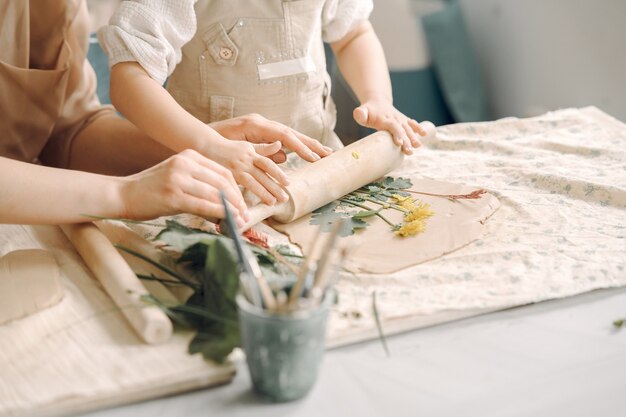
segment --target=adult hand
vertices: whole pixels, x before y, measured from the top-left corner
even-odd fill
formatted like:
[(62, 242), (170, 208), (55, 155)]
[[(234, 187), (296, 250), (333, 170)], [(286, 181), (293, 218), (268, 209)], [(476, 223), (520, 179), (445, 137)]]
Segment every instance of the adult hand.
[[(332, 153), (332, 149), (323, 145), (318, 141), (303, 134), (280, 123), (267, 119), (259, 114), (250, 114), (230, 119), (212, 123), (209, 126), (225, 137), (232, 140), (245, 141), (257, 144), (272, 143), (277, 141), (281, 142), (284, 147), (295, 152), (304, 159), (310, 162), (314, 162)], [(265, 154), (276, 163), (283, 163), (286, 159), (285, 151), (279, 150), (270, 155)]]
[(391, 134), (395, 143), (402, 148), (403, 152), (408, 155), (412, 154), (412, 149), (421, 146), (419, 136), (426, 136), (427, 133), (417, 121), (409, 118), (395, 108), (389, 100), (383, 99), (375, 99), (365, 102), (354, 110), (353, 115), (356, 122), (363, 126), (379, 130), (386, 130)]
[(231, 171), (235, 181), (257, 196), (266, 204), (273, 205), (278, 201), (283, 202), (288, 200), (288, 196), (281, 186), (287, 186), (289, 182), (286, 175), (268, 156), (275, 155), (281, 148), (281, 142), (263, 143), (255, 144), (244, 141), (237, 141), (221, 139), (219, 143), (213, 143), (213, 149), (206, 153), (209, 157)]
[(134, 175), (123, 178), (120, 193), (125, 209), (123, 217), (139, 220), (151, 219), (159, 216), (183, 213), (189, 213), (208, 218), (225, 218), (225, 212), (220, 199), (220, 189), (224, 191), (236, 220), (241, 227), (247, 219), (247, 209), (241, 193), (231, 173), (225, 168), (192, 150), (187, 150), (173, 156), (153, 167)]

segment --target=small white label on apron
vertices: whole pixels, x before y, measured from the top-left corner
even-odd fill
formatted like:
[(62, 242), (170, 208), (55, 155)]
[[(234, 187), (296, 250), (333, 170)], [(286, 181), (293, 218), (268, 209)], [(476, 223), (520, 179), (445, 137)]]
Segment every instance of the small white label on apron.
[(266, 64), (257, 65), (259, 78), (261, 80), (287, 76), (316, 71), (316, 67), (315, 64), (311, 58), (307, 56), (307, 57)]

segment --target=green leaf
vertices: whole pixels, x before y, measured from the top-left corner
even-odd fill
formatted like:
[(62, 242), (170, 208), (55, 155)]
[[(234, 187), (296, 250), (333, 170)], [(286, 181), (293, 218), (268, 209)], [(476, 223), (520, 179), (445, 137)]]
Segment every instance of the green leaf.
[(373, 195), (372, 196), (373, 198), (382, 202), (387, 202), (389, 197), (387, 194), (387, 192), (381, 192), (381, 193)]
[(218, 363), (223, 363), (234, 348), (240, 346), (240, 341), (239, 330), (237, 326), (228, 326), (223, 334), (215, 334), (202, 332), (198, 332), (192, 341), (190, 342), (188, 350), (190, 354), (200, 353), (206, 358), (214, 361)]
[(320, 229), (324, 232), (330, 231), (332, 224), (336, 221), (343, 218), (348, 218), (349, 216), (348, 214), (341, 212), (322, 212), (316, 213), (314, 212), (308, 224), (315, 225), (320, 225), (322, 229)]
[(280, 254), (286, 257), (290, 257), (303, 258), (303, 256), (296, 253), (293, 250), (289, 245), (283, 244), (279, 244), (274, 247), (274, 251), (275, 250)]
[(205, 240), (196, 244), (186, 248), (182, 254), (177, 261), (177, 263), (186, 264), (193, 271), (203, 270), (205, 265), (206, 258), (206, 254), (208, 250), (209, 245)]
[(258, 246), (254, 245), (249, 245), (250, 248), (255, 255), (258, 261), (261, 266), (266, 266), (273, 267), (276, 262), (276, 258), (268, 251)]
[(352, 218), (360, 219), (367, 218), (374, 216), (382, 210), (380, 209), (376, 210), (366, 210), (360, 211), (352, 215)]
[(338, 234), (343, 237), (351, 235), (358, 231), (366, 228), (369, 224), (363, 220), (358, 218), (350, 217), (348, 221), (344, 223), (344, 225)]
[(204, 231), (198, 229), (190, 228), (181, 224), (175, 220), (170, 219), (166, 220), (166, 225), (164, 229), (160, 233), (155, 236), (154, 240), (160, 240), (160, 236), (164, 233), (169, 232), (176, 232), (184, 234), (190, 234), (198, 232), (204, 233)]
[(184, 233), (179, 231), (169, 231), (167, 232), (163, 232), (158, 235), (160, 241), (175, 250), (182, 252), (188, 248), (198, 243), (203, 243), (209, 246), (213, 240), (219, 239), (219, 236), (203, 232), (191, 234)]
[(216, 240), (208, 249), (204, 269), (201, 276), (203, 286), (204, 304), (207, 309), (226, 318), (231, 318), (236, 316), (236, 310), (235, 297), (239, 288), (239, 266), (234, 253), (233, 242), (229, 240)]
[(332, 213), (339, 206), (339, 202), (338, 201), (334, 201), (321, 207), (313, 211), (314, 214), (325, 213)]
[(403, 177), (396, 178), (390, 177), (386, 177), (384, 182), (385, 186), (389, 189), (401, 190), (410, 188), (412, 186), (412, 182), (407, 178), (401, 178)]
[[(185, 265), (197, 280), (195, 291), (184, 305), (165, 305), (151, 296), (147, 301), (163, 309), (175, 323), (197, 330), (197, 334), (189, 344), (189, 353), (201, 353), (208, 359), (223, 363), (235, 347), (240, 346), (238, 322), (238, 314), (235, 298), (239, 290), (239, 265), (233, 242), (230, 238), (220, 235), (212, 234), (201, 230), (188, 228), (174, 221), (169, 221), (166, 228), (159, 234), (161, 240), (173, 248), (179, 249), (182, 253), (177, 262)], [(275, 281), (282, 281), (283, 285), (291, 283), (296, 279), (287, 266), (278, 263), (274, 256), (266, 249), (253, 245), (249, 245), (259, 260), (265, 276)], [(296, 257), (287, 246), (275, 250), (283, 251), (284, 255)], [(330, 204), (329, 215), (339, 205)], [(146, 276), (150, 279), (161, 279), (158, 277)]]

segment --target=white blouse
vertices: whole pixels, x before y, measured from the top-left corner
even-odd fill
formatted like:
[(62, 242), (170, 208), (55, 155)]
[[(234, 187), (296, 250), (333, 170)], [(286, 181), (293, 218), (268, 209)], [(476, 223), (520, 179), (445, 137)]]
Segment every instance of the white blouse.
[[(138, 62), (154, 80), (162, 84), (173, 71), (181, 59), (181, 49), (194, 36), (197, 27), (194, 6), (197, 0), (128, 0), (123, 1), (107, 25), (98, 32), (99, 41), (109, 58), (109, 65), (112, 66), (120, 62)], [(373, 8), (373, 0), (326, 0), (322, 15), (323, 41), (331, 43), (342, 39), (349, 31), (368, 18)]]

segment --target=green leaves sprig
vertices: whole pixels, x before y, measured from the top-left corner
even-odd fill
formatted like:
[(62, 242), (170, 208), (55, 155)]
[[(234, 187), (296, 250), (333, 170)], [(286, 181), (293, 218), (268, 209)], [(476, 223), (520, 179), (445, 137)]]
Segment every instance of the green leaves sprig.
[[(235, 298), (239, 290), (239, 267), (233, 242), (230, 238), (214, 233), (187, 227), (173, 220), (168, 220), (165, 227), (155, 238), (182, 255), (175, 262), (186, 267), (190, 277), (184, 276), (128, 248), (120, 248), (143, 260), (152, 264), (174, 279), (139, 275), (140, 278), (159, 281), (167, 285), (175, 284), (187, 286), (193, 290), (192, 296), (183, 304), (167, 305), (154, 297), (146, 297), (145, 302), (161, 307), (176, 324), (198, 331), (189, 346), (189, 354), (200, 353), (206, 358), (222, 364), (235, 347), (240, 346), (240, 341), (237, 308)], [(251, 245), (265, 276), (280, 278), (289, 273), (289, 268), (283, 266), (269, 250), (255, 245)], [(288, 247), (277, 246), (274, 250), (295, 263), (300, 262), (300, 257), (290, 251)]]
[[(406, 197), (410, 195), (406, 190), (413, 186), (409, 178), (394, 178), (389, 176), (380, 181), (371, 183), (349, 194), (314, 211), (310, 221), (310, 225), (320, 225), (323, 231), (329, 231), (333, 223), (340, 219), (346, 219), (344, 226), (340, 232), (340, 236), (345, 237), (353, 234), (368, 227), (369, 223), (364, 220), (375, 216), (386, 222), (394, 231), (399, 226), (393, 223), (380, 212), (386, 209), (393, 209), (404, 213), (408, 211), (392, 202), (394, 194)], [(375, 205), (375, 207), (367, 206), (366, 203)]]

